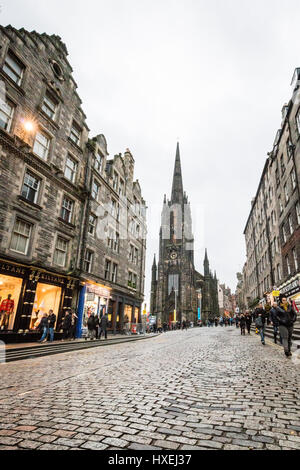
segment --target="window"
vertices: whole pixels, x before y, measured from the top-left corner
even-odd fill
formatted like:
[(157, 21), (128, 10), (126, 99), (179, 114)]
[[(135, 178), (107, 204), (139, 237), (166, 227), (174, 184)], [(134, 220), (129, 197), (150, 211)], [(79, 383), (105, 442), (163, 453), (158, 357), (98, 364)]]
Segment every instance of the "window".
[(91, 271), (93, 255), (93, 252), (88, 249), (86, 249), (85, 252), (83, 266), (83, 270), (86, 272), (90, 273)]
[(11, 126), (14, 110), (14, 106), (10, 103), (1, 99), (0, 100), (0, 127), (6, 131), (9, 132), (11, 128)]
[(115, 172), (114, 171), (113, 178), (113, 189), (117, 191), (118, 185), (118, 174)]
[(287, 150), (288, 160), (292, 157), (293, 151), (293, 147), (290, 139), (289, 137), (286, 144)]
[(169, 274), (168, 277), (168, 294), (169, 296), (173, 288), (175, 292), (176, 295), (176, 292), (178, 296), (179, 282), (179, 275), (177, 274)]
[(286, 232), (284, 224), (282, 226), (282, 231), (283, 241), (285, 244), (287, 239), (286, 235)]
[(125, 185), (124, 181), (120, 178), (119, 191), (119, 195), (123, 196), (125, 193)]
[(290, 214), (288, 217), (288, 221), (290, 232), (290, 234), (292, 234), (294, 230), (293, 231), (293, 227), (292, 218)]
[(94, 236), (95, 234), (96, 228), (97, 218), (94, 214), (90, 214), (89, 216), (89, 220), (88, 233)]
[(128, 271), (128, 286), (133, 288), (136, 289), (137, 283), (137, 275), (134, 273), (130, 271)]
[(41, 158), (45, 160), (47, 160), (50, 144), (50, 140), (44, 133), (38, 132), (36, 136), (33, 148), (33, 152)]
[(34, 176), (34, 175), (27, 171), (26, 171), (23, 184), (21, 195), (27, 200), (33, 203), (37, 202), (38, 193), (40, 182), (40, 180)]
[(293, 168), (293, 170), (291, 172), (291, 177), (292, 187), (293, 191), (295, 189), (297, 185), (296, 180), (296, 175), (295, 168)]
[(107, 260), (105, 262), (105, 278), (106, 280), (110, 280), (111, 265), (111, 261)]
[(119, 251), (119, 233), (116, 232), (115, 235), (114, 239), (114, 243), (113, 247), (114, 251), (118, 253)]
[(54, 255), (54, 263), (59, 266), (64, 267), (65, 267), (66, 263), (68, 247), (68, 241), (60, 237), (57, 237), (56, 245)]
[(280, 281), (281, 279), (281, 271), (279, 263), (277, 266), (277, 280)]
[(30, 238), (32, 229), (32, 224), (26, 222), (20, 219), (16, 219), (12, 237), (10, 249), (14, 251), (22, 254), (27, 255)]
[(289, 194), (287, 184), (284, 185), (284, 189), (285, 199), (287, 203), (289, 199)]
[(136, 264), (137, 266), (138, 262), (138, 249), (136, 248), (134, 248), (134, 256), (133, 260), (134, 264)]
[(300, 108), (296, 115), (296, 121), (298, 132), (300, 135)]
[(81, 135), (81, 131), (77, 125), (73, 122), (71, 129), (70, 135), (70, 139), (77, 145), (79, 146), (80, 144)]
[(283, 157), (283, 155), (281, 155), (280, 159), (281, 171), (281, 175), (283, 175), (285, 171), (285, 167)]
[(287, 272), (289, 276), (291, 273), (291, 268), (289, 258), (287, 255), (285, 259), (286, 260)]
[(295, 207), (296, 211), (297, 222), (299, 226), (300, 223), (300, 203), (298, 202), (297, 202)]
[(295, 271), (298, 271), (298, 260), (296, 250), (294, 247), (292, 251), (294, 263), (295, 269)]
[(118, 266), (115, 262), (114, 264), (113, 262), (112, 273), (111, 281), (115, 283), (116, 281), (117, 283), (117, 276)]
[(102, 169), (103, 158), (102, 156), (98, 151), (96, 155), (95, 154), (94, 163), (94, 167), (100, 174)]
[(61, 218), (66, 222), (71, 223), (73, 207), (74, 202), (66, 197), (64, 197), (61, 211)]
[(279, 199), (279, 203), (280, 213), (284, 212), (283, 211), (283, 206), (281, 198), (281, 196), (279, 196), (278, 201)]
[(136, 227), (136, 238), (139, 238), (140, 234), (140, 225), (137, 224)]
[(65, 169), (64, 176), (73, 183), (75, 182), (76, 175), (77, 169), (77, 163), (74, 159), (69, 156), (68, 156), (66, 160), (66, 164)]
[(96, 200), (98, 200), (98, 197), (100, 189), (100, 185), (94, 180), (92, 186), (92, 197)]
[(47, 92), (43, 100), (42, 109), (49, 118), (53, 120), (55, 119), (57, 104)]
[(24, 65), (11, 53), (9, 52), (6, 57), (5, 62), (3, 68), (4, 72), (18, 85), (22, 84), (21, 83), (24, 69)]
[(278, 187), (280, 183), (279, 174), (278, 167), (275, 171), (275, 176), (276, 184)]

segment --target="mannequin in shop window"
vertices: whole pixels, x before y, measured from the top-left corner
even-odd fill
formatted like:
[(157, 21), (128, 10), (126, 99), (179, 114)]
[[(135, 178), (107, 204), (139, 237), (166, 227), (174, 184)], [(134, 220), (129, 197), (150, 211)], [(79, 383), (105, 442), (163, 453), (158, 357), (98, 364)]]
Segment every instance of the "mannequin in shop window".
[(7, 299), (3, 300), (1, 303), (0, 309), (1, 315), (1, 329), (6, 330), (8, 329), (10, 317), (14, 310), (14, 301), (15, 300), (11, 299), (11, 294), (8, 294), (8, 295)]

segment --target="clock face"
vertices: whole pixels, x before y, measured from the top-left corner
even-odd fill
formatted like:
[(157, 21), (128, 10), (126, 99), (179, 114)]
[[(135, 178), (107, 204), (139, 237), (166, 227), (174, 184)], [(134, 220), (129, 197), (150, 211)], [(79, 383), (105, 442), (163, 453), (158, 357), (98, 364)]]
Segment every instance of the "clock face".
[(173, 251), (170, 253), (170, 258), (173, 260), (177, 259), (177, 252)]

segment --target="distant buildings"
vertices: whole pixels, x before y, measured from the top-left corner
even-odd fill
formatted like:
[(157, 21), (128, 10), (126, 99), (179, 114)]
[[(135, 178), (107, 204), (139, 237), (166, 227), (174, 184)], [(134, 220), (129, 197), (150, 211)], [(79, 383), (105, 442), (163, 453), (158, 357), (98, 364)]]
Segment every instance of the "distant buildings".
[(300, 173), (300, 118), (299, 97), (300, 69), (296, 69), (293, 80), (293, 95), (288, 104), (283, 107), (281, 127), (277, 132), (273, 147), (266, 160), (256, 194), (251, 204), (251, 209), (244, 232), (246, 244), (247, 258), (243, 272), (243, 302), (248, 307), (254, 307), (260, 301), (272, 300), (272, 290), (278, 290), (286, 295), (300, 307), (300, 193), (299, 185)]
[[(78, 315), (77, 332), (79, 336), (83, 320), (89, 311), (100, 315), (107, 311), (111, 330), (123, 329), (124, 321), (140, 321), (144, 287), (146, 221), (145, 216), (145, 205), (138, 180), (134, 180), (134, 159), (128, 148), (124, 153), (109, 159), (105, 137), (101, 134), (91, 139), (68, 59), (66, 47), (58, 36), (25, 31), (10, 27), (0, 27), (0, 208), (0, 289), (1, 331), (7, 329), (5, 340), (18, 340), (17, 336), (26, 333), (21, 340), (34, 338), (34, 329), (42, 314), (52, 309), (57, 316), (55, 328), (58, 335), (67, 309), (72, 308)], [(11, 302), (7, 302), (9, 294)]]

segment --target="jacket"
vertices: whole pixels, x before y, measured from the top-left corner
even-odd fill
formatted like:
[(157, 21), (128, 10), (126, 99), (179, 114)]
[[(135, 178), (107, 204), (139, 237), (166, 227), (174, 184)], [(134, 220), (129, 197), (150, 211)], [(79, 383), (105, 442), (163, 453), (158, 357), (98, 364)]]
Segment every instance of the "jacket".
[(68, 315), (66, 315), (63, 321), (63, 329), (67, 330), (70, 329), (71, 325), (71, 323), (72, 319), (70, 314)]
[(255, 317), (254, 317), (256, 320), (260, 313), (261, 314), (262, 322), (263, 326), (265, 323), (267, 318), (267, 314), (265, 310), (262, 308), (256, 308), (254, 313)]
[(96, 323), (94, 315), (90, 315), (89, 319), (88, 317), (87, 325), (89, 330), (96, 330)]
[(277, 317), (277, 307), (272, 307), (270, 311), (270, 319), (274, 326), (278, 326), (279, 324)]
[(41, 330), (44, 328), (48, 328), (49, 324), (48, 319), (48, 317), (42, 317), (42, 319), (41, 320), (38, 328)]
[(49, 321), (49, 328), (54, 328), (55, 323), (56, 319), (56, 315), (54, 313), (52, 314), (48, 317)]
[(291, 305), (288, 305), (287, 311), (282, 307), (284, 306), (277, 307), (276, 312), (276, 317), (279, 325), (289, 327), (293, 326), (297, 318), (297, 315)]
[(246, 318), (245, 316), (241, 316), (240, 319), (240, 326), (241, 328), (245, 328), (246, 324)]
[(105, 330), (106, 328), (107, 330), (108, 322), (108, 317), (105, 315), (101, 318), (100, 323), (100, 327)]
[(247, 325), (251, 325), (252, 321), (252, 316), (250, 315), (246, 315), (245, 317), (246, 323)]

